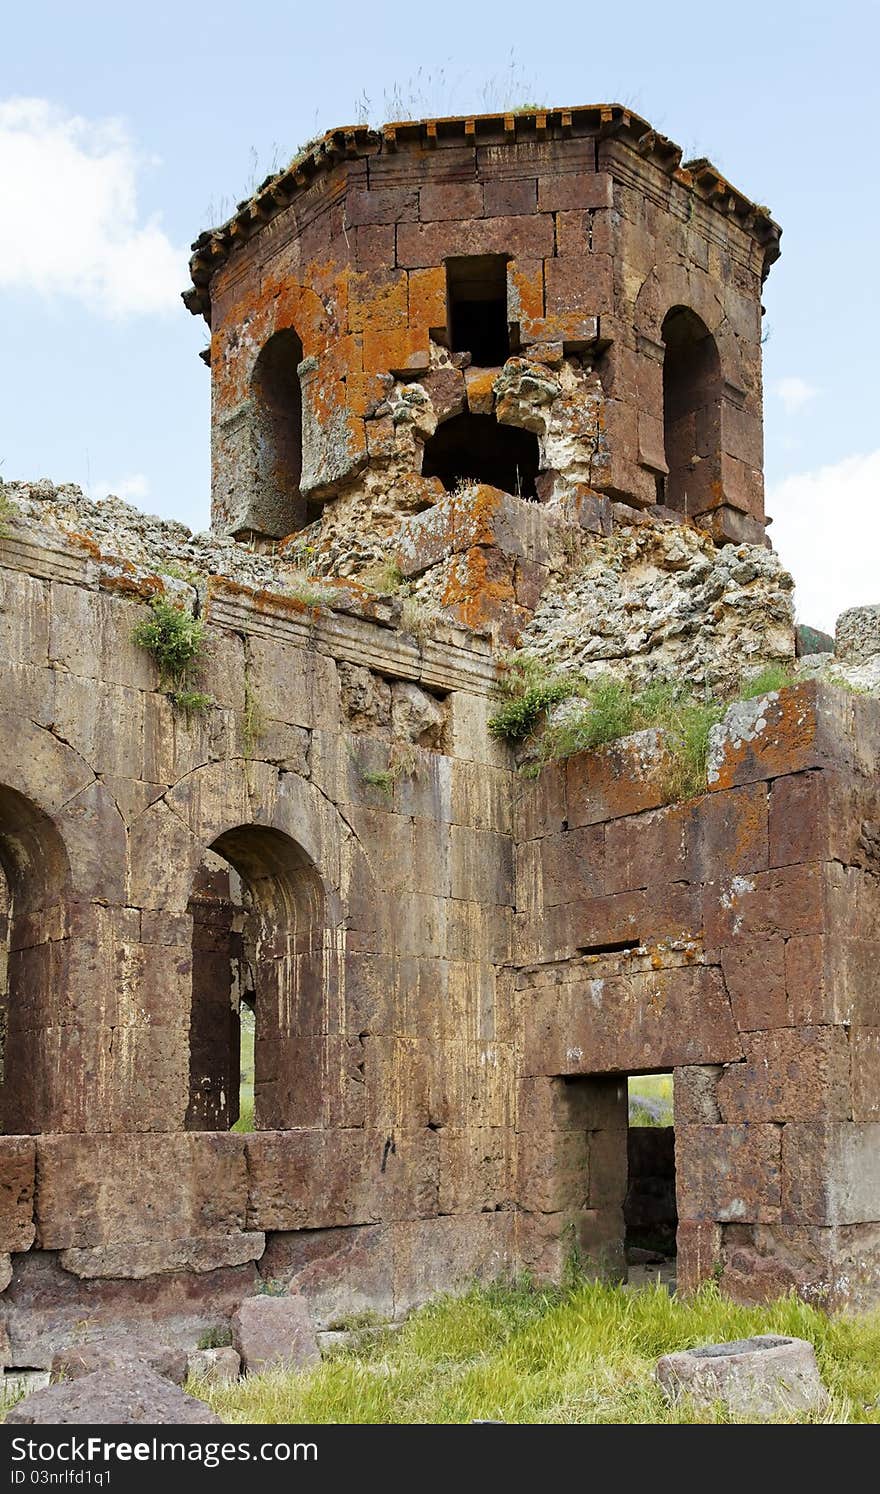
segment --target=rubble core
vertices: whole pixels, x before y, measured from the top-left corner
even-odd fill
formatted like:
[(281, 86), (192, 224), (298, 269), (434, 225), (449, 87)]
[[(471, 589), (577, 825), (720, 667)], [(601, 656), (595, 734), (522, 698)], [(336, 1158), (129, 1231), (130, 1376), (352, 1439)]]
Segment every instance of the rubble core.
[(522, 649), (556, 668), (574, 669), (590, 678), (607, 673), (639, 684), (671, 680), (721, 693), (732, 691), (745, 674), (764, 664), (794, 664), (794, 583), (773, 551), (757, 546), (716, 546), (709, 537), (685, 526), (658, 525), (620, 530), (611, 537), (595, 539), (580, 565), (560, 572), (550, 581), (521, 637)]

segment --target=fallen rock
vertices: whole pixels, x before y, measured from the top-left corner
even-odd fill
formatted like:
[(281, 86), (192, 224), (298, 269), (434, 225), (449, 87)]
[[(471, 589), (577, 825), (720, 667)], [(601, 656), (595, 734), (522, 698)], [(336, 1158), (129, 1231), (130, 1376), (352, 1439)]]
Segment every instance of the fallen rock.
[(664, 1356), (658, 1362), (655, 1373), (667, 1400), (673, 1402), (686, 1395), (701, 1406), (721, 1401), (733, 1416), (750, 1421), (766, 1421), (798, 1411), (820, 1411), (828, 1404), (828, 1397), (820, 1377), (812, 1344), (804, 1340), (770, 1335), (759, 1335), (747, 1339), (698, 1347)]
[(51, 1385), (28, 1396), (6, 1414), (6, 1424), (89, 1424), (98, 1425), (121, 1424), (223, 1424), (207, 1404), (187, 1394), (142, 1363), (113, 1370), (96, 1370), (79, 1378)]
[(142, 1340), (134, 1335), (120, 1334), (69, 1346), (55, 1353), (51, 1363), (52, 1380), (74, 1380), (98, 1371), (133, 1370), (145, 1366), (155, 1374), (177, 1385), (183, 1385), (187, 1371), (187, 1356), (184, 1350)]
[(224, 1385), (236, 1382), (240, 1378), (241, 1368), (241, 1360), (236, 1348), (229, 1346), (196, 1350), (189, 1353), (187, 1361), (187, 1373), (189, 1378), (200, 1380), (209, 1385)]
[(232, 1317), (233, 1342), (247, 1373), (256, 1373), (271, 1369), (300, 1370), (319, 1362), (320, 1356), (315, 1330), (307, 1302), (301, 1295), (259, 1295), (246, 1299)]

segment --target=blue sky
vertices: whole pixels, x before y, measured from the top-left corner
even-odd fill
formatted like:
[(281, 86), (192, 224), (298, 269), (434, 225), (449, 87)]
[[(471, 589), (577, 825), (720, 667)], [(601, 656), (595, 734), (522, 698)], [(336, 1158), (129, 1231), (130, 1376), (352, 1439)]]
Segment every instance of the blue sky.
[(147, 6), (35, 2), (6, 10), (0, 76), (0, 297), (2, 308), (0, 472), (6, 479), (45, 476), (120, 493), (154, 512), (203, 528), (208, 522), (208, 371), (198, 357), (206, 333), (179, 303), (190, 240), (317, 131), (356, 119), (364, 107), (374, 120), (400, 113), (397, 98), (423, 112), (453, 113), (526, 101), (563, 105), (616, 99), (633, 107), (692, 154), (707, 154), (747, 195), (767, 204), (783, 227), (783, 255), (765, 286), (766, 469), (776, 545), (797, 576), (802, 618), (829, 627), (843, 605), (880, 600), (880, 430), (877, 417), (880, 304), (876, 278), (880, 232), (875, 107), (880, 8), (875, 0), (741, 2), (724, 9), (686, 0), (609, 6), (459, 3), (389, 10), (340, 0), (332, 6), (222, 0), (195, 12), (158, 0)]

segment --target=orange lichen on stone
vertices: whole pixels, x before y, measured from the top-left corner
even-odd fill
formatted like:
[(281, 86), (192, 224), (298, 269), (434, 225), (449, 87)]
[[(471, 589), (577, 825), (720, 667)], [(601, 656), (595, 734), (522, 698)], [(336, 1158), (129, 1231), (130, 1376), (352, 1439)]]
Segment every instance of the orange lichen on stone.
[(425, 372), (430, 368), (430, 342), (427, 328), (403, 327), (381, 331), (366, 330), (364, 334), (363, 367), (366, 374), (379, 374), (384, 373), (401, 374)]
[(446, 273), (442, 266), (410, 270), (408, 277), (408, 317), (411, 327), (445, 328), (447, 321), (447, 300)]
[(406, 327), (408, 318), (407, 276), (405, 270), (377, 269), (352, 274), (349, 283), (349, 325), (352, 332), (380, 331)]

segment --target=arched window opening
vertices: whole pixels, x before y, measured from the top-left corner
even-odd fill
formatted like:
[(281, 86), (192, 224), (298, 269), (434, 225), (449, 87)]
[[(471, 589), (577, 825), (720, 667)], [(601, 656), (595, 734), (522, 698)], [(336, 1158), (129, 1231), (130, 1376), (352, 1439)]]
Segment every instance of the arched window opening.
[(448, 322), (451, 351), (470, 353), (473, 365), (481, 367), (500, 367), (511, 354), (507, 306), (507, 255), (485, 255), (451, 258), (446, 261)]
[(663, 409), (665, 457), (668, 473), (658, 486), (658, 498), (671, 508), (688, 515), (700, 513), (709, 507), (712, 499), (712, 483), (718, 476), (718, 461), (720, 450), (720, 362), (715, 340), (699, 317), (688, 308), (677, 306), (666, 315), (662, 330), (665, 352), (663, 370)]
[(441, 423), (425, 445), (422, 475), (439, 477), (447, 491), (453, 491), (463, 480), (485, 483), (522, 498), (536, 499), (535, 481), (539, 470), (539, 443), (535, 434), (520, 427), (501, 425), (494, 416), (465, 412)]
[(324, 1024), (324, 896), (320, 878), (306, 853), (286, 835), (270, 828), (251, 826), (228, 831), (211, 845), (196, 876), (189, 907), (193, 922), (192, 998), (190, 1052), (190, 1100), (186, 1124), (190, 1130), (287, 1129), (320, 1125), (322, 1113), (320, 1047)]
[(52, 1025), (60, 978), (57, 955), (60, 920), (56, 915), (68, 878), (67, 857), (59, 834), (46, 815), (18, 792), (0, 785), (0, 1132), (7, 1134), (35, 1134), (50, 1128), (47, 1118), (52, 1098), (46, 1091), (45, 1058), (46, 1029)]
[(281, 537), (303, 526), (306, 521), (305, 504), (300, 492), (302, 469), (303, 429), (302, 395), (299, 368), (303, 358), (302, 343), (294, 330), (288, 327), (270, 337), (257, 358), (251, 385), (254, 414), (254, 458), (255, 462), (254, 527), (266, 534)]

